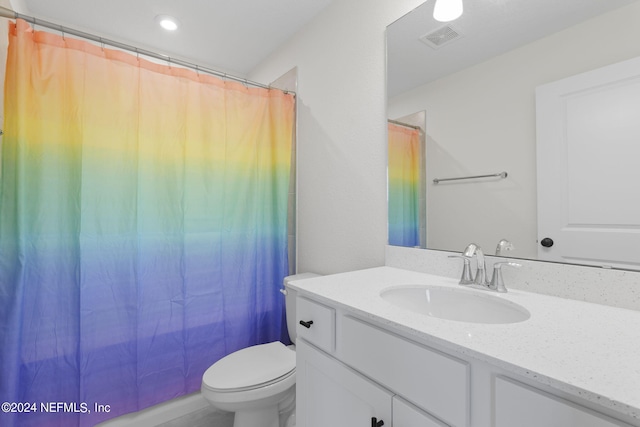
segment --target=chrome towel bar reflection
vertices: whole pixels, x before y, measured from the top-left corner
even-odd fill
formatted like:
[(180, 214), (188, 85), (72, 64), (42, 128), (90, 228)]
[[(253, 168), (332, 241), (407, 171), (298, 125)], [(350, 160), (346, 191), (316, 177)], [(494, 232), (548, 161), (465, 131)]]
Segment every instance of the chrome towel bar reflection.
[(502, 179), (506, 178), (508, 175), (506, 171), (503, 172), (494, 174), (481, 175), (473, 176), (461, 177), (449, 178), (437, 179), (439, 178), (433, 179), (434, 184), (439, 184), (437, 183), (447, 181), (462, 180), (481, 178), (485, 178), (498, 177)]

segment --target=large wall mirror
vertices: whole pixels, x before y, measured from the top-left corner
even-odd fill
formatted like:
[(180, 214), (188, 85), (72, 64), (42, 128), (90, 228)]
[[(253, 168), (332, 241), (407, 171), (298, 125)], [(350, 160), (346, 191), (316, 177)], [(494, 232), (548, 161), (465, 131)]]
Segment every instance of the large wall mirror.
[[(460, 252), (471, 242), (479, 244), (486, 253), (518, 258), (537, 259), (620, 268), (640, 269), (640, 174), (628, 159), (629, 152), (614, 158), (606, 148), (609, 138), (594, 142), (600, 149), (588, 152), (593, 156), (609, 156), (594, 167), (584, 167), (582, 178), (577, 172), (561, 170), (567, 164), (555, 159), (539, 160), (541, 89), (567, 79), (640, 57), (640, 0), (464, 0), (464, 14), (454, 22), (442, 23), (433, 19), (434, 0), (429, 0), (387, 28), (387, 80), (389, 126), (399, 126), (416, 132), (419, 147), (409, 187), (417, 196), (402, 209), (393, 204), (392, 171), (399, 156), (389, 145), (389, 244)], [(565, 205), (581, 213), (588, 209), (611, 212), (626, 209), (627, 214), (615, 219), (609, 231), (615, 232), (624, 229), (637, 236), (617, 245), (626, 254), (635, 254), (620, 263), (592, 255), (553, 257), (553, 251), (564, 246), (562, 235), (544, 236), (538, 219), (540, 182), (539, 175), (561, 173), (555, 186), (567, 190), (577, 181), (593, 186), (582, 190), (583, 206), (574, 193), (562, 196), (572, 200), (557, 204), (561, 215), (568, 216)], [(592, 105), (598, 109), (598, 122), (603, 115), (635, 116), (634, 122), (640, 122), (640, 78), (630, 77), (635, 86), (619, 90), (621, 96), (632, 97), (628, 110), (614, 103), (609, 112), (609, 98), (592, 96), (597, 90), (590, 87), (587, 101), (575, 102), (577, 106)], [(406, 217), (416, 216), (414, 238), (401, 238), (396, 235), (398, 210)], [(639, 123), (617, 142), (630, 149), (640, 150), (640, 127)], [(586, 139), (598, 131), (588, 127), (572, 130), (577, 124), (564, 125), (575, 138)], [(617, 183), (607, 188), (598, 187), (596, 176), (615, 175)], [(600, 217), (581, 214), (580, 227), (588, 228), (601, 221)], [(571, 154), (587, 152), (589, 148), (570, 146)], [(615, 244), (603, 241), (596, 244), (606, 251)], [(475, 176), (485, 177), (450, 181), (446, 179)], [(555, 241), (555, 246), (549, 246), (545, 236)], [(574, 247), (590, 245), (573, 242)]]

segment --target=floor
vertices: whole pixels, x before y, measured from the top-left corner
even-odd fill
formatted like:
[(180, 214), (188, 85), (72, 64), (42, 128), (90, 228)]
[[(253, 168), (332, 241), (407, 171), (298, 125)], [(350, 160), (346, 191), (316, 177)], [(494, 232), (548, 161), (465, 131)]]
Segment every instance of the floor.
[[(234, 417), (234, 413), (221, 412), (217, 411), (212, 408), (205, 408), (198, 411), (194, 412), (173, 420), (156, 426), (157, 427), (233, 427)], [(294, 409), (284, 412), (284, 415), (281, 414), (280, 427), (295, 427), (295, 418)]]
[(205, 408), (200, 410), (157, 426), (158, 427), (232, 427), (234, 418), (233, 413), (219, 412), (212, 408)]

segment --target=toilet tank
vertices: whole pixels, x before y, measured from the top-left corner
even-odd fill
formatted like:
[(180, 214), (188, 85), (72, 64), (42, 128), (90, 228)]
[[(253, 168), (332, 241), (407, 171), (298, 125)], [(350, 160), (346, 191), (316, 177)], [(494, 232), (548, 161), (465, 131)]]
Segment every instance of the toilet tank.
[(286, 319), (288, 331), (291, 341), (295, 344), (297, 335), (296, 332), (296, 302), (297, 292), (288, 286), (290, 282), (319, 276), (318, 274), (312, 273), (303, 273), (285, 277), (283, 282), (284, 288), (281, 292), (285, 295)]

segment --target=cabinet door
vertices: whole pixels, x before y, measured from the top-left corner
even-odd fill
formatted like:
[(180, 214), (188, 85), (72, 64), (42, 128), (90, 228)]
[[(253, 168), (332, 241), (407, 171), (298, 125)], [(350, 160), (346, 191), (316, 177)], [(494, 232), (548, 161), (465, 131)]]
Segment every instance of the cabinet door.
[(604, 415), (519, 383), (506, 378), (497, 377), (495, 385), (495, 427), (604, 427), (630, 427), (628, 424), (615, 420)]
[(371, 427), (374, 416), (378, 422), (382, 421), (384, 426), (388, 427), (392, 426), (391, 417), (392, 395), (388, 392), (307, 343), (303, 339), (298, 339), (296, 347), (297, 364), (296, 369), (297, 427)]
[(468, 363), (383, 330), (349, 316), (343, 316), (340, 340), (343, 361), (368, 377), (398, 394), (451, 425), (458, 427), (470, 427), (470, 421), (470, 368)]
[(393, 400), (393, 427), (448, 427), (447, 425), (439, 421), (413, 405), (394, 395)]

